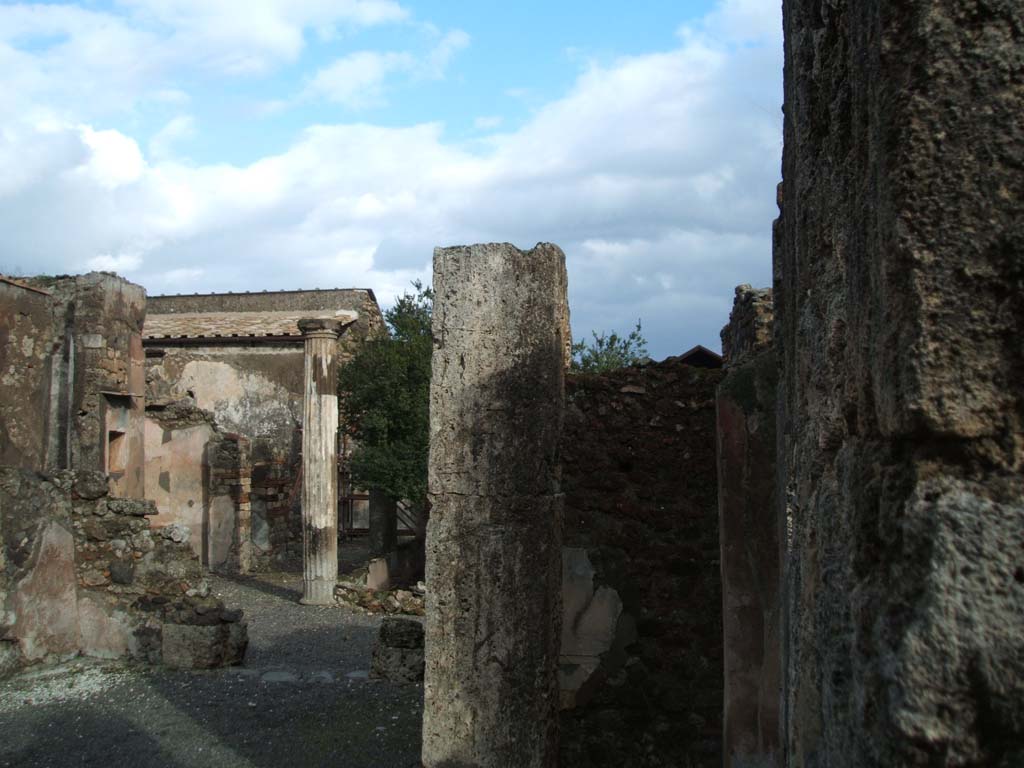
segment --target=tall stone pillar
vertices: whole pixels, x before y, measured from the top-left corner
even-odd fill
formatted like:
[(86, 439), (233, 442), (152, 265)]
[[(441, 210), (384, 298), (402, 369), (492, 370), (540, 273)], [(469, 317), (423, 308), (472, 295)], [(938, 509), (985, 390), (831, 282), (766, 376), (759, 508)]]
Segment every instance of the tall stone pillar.
[(786, 42), (783, 183), (775, 244), (776, 351), (780, 359), (778, 453), (785, 623), (783, 728), (787, 765), (862, 768), (869, 766), (1024, 766), (1024, 226), (1024, 5), (1018, 0), (903, 0), (899, 2), (783, 1)]
[(302, 500), (304, 587), (301, 603), (311, 605), (332, 604), (337, 578), (337, 505), (338, 501), (337, 472), (338, 407), (336, 357), (338, 340), (342, 327), (342, 322), (328, 319), (300, 320), (298, 324), (305, 338), (303, 438), (303, 477)]
[(431, 513), (427, 535), (427, 585), (425, 701), (422, 760), (428, 768), (451, 766), (544, 768), (557, 765), (559, 704), (556, 677), (560, 632), (561, 544), (561, 503), (558, 447), (563, 415), (566, 278), (564, 255), (556, 245), (540, 244), (525, 253), (507, 243), (436, 249), (434, 255), (434, 350), (431, 389), (429, 487)]
[(776, 410), (777, 372), (772, 333), (773, 308), (771, 291), (738, 286), (729, 324), (721, 332), (726, 375), (717, 389), (717, 449), (724, 655), (723, 768), (757, 765), (762, 768), (782, 766), (779, 738), (780, 665), (779, 608), (779, 564), (780, 536), (775, 505), (776, 471)]

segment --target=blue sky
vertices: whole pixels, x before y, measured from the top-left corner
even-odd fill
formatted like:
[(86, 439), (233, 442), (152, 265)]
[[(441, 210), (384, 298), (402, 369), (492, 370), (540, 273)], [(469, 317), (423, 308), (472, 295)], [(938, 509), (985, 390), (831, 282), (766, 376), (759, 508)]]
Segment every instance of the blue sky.
[(661, 358), (700, 343), (716, 348), (737, 282), (770, 283), (770, 234), (781, 147), (781, 22), (779, 10), (761, 0), (520, 3), (369, 0), (118, 0), (75, 3), (0, 3), (0, 120), (0, 224), (9, 235), (0, 247), (0, 269), (24, 274), (113, 269), (154, 293), (343, 286), (372, 287), (385, 304), (413, 279), (429, 277), (432, 246), (508, 239), (523, 248), (547, 239), (567, 252), (574, 334), (628, 328), (640, 317), (654, 357)]

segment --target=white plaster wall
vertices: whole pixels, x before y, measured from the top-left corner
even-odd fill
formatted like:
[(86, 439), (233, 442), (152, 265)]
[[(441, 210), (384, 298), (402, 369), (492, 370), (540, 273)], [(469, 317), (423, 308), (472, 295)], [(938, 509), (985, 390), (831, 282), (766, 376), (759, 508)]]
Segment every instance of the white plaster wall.
[(278, 435), (284, 430), (288, 434), (293, 425), (301, 422), (301, 415), (299, 397), (264, 376), (240, 370), (227, 363), (207, 360), (194, 360), (185, 364), (178, 388), (192, 392), (197, 406), (213, 413), (221, 427), (230, 432), (238, 432), (251, 438), (272, 437)]
[[(203, 556), (203, 520), (204, 486), (203, 464), (204, 450), (214, 431), (206, 423), (166, 432), (157, 421), (147, 418), (145, 425), (146, 486), (148, 498), (156, 503), (159, 514), (151, 519), (154, 528), (162, 527), (178, 521), (191, 529), (189, 543), (197, 555)], [(166, 488), (161, 483), (161, 475), (168, 472)]]

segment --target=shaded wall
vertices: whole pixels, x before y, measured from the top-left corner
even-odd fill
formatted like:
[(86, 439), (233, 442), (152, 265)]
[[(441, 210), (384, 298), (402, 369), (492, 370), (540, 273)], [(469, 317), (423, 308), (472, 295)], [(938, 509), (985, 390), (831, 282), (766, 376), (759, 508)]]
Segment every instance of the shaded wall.
[(773, 305), (770, 289), (758, 290), (746, 285), (738, 286), (729, 324), (721, 331), (726, 372), (717, 390), (717, 439), (724, 654), (724, 765), (728, 768), (780, 766), (779, 713), (781, 699), (779, 609), (780, 592), (779, 565), (781, 542), (776, 503), (776, 423), (777, 363), (772, 342)]
[(722, 372), (687, 366), (671, 360), (603, 375), (568, 375), (567, 406), (562, 451), (565, 510), (563, 584), (562, 692), (564, 711), (562, 717), (562, 766), (682, 765), (717, 766), (721, 763), (722, 642), (716, 473), (714, 393)]
[(775, 241), (776, 340), (781, 358), (779, 429), (780, 523), (788, 532), (784, 561), (785, 746), (788, 765), (872, 766), (877, 765), (1006, 766), (1024, 764), (1024, 477), (1024, 346), (1024, 121), (1024, 9), (1017, 0), (845, 3), (787, 0), (784, 5), (786, 41), (784, 178)]
[[(301, 529), (297, 485), (301, 460), (302, 387), (303, 357), (301, 336), (296, 344), (257, 348), (237, 346), (195, 346), (167, 348), (147, 360), (151, 444), (159, 438), (161, 446), (146, 470), (150, 478), (163, 476), (167, 489), (155, 496), (164, 521), (177, 517), (185, 521), (195, 517), (196, 487), (203, 461), (202, 431), (216, 431), (244, 436), (250, 443), (253, 564), (262, 567), (301, 560)], [(181, 411), (197, 413), (201, 426), (179, 417)]]

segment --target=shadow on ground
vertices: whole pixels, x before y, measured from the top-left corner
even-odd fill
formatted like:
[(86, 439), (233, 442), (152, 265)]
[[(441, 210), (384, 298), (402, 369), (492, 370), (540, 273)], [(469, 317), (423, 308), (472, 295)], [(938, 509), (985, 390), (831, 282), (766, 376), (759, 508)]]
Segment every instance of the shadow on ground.
[[(91, 766), (257, 768), (339, 766), (347, 768), (411, 768), (419, 763), (423, 687), (366, 679), (380, 618), (351, 613), (343, 608), (311, 608), (298, 605), (295, 585), (302, 577), (278, 586), (272, 580), (212, 578), (215, 590), (228, 592), (248, 613), (251, 643), (245, 666), (207, 672), (180, 672), (142, 667), (81, 662), (49, 674), (16, 678), (0, 685), (0, 766), (24, 768)], [(68, 694), (59, 702), (44, 688), (58, 686)]]

